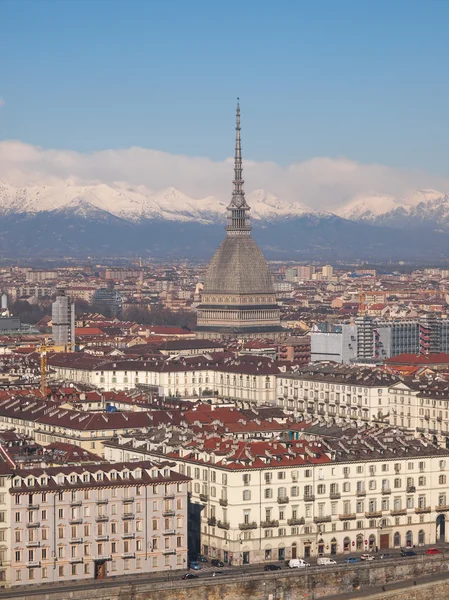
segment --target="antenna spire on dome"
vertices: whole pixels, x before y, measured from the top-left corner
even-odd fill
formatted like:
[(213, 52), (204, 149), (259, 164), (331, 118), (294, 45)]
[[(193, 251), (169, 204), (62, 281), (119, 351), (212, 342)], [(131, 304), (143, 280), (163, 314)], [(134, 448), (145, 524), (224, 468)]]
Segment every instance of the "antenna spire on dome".
[(234, 171), (233, 192), (233, 196), (244, 196), (244, 181), (242, 177), (242, 164), (241, 141), (240, 111), (239, 97), (237, 98), (236, 115), (236, 124), (235, 131), (236, 129), (235, 144)]

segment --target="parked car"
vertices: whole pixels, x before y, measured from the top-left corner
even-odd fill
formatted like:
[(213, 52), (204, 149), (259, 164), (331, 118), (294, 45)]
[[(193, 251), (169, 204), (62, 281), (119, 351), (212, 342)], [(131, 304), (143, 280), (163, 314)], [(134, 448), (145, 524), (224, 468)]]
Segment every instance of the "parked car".
[(264, 566), (264, 571), (274, 571), (281, 570), (281, 568), (279, 565), (273, 564), (268, 564)]
[(184, 580), (196, 579), (200, 577), (199, 576), (195, 574), (191, 573), (187, 573), (183, 575), (182, 578)]
[(402, 550), (401, 552), (401, 556), (404, 557), (415, 557), (417, 556), (416, 552), (409, 550)]
[(199, 562), (195, 561), (191, 561), (190, 564), (190, 568), (194, 570), (200, 570), (201, 568), (201, 566)]
[(197, 562), (206, 563), (208, 562), (208, 558), (205, 556), (200, 554), (200, 555), (197, 556)]
[(224, 563), (221, 561), (217, 559), (213, 559), (211, 560), (211, 564), (212, 566), (221, 567), (219, 568), (224, 567)]
[(380, 555), (380, 559), (392, 559), (393, 557), (394, 556), (390, 553), (384, 553)]
[(371, 554), (365, 554), (367, 553), (363, 554), (362, 554), (360, 558), (363, 561), (371, 561), (375, 559), (375, 556)]
[(347, 557), (344, 562), (349, 564), (353, 563), (360, 562), (360, 558), (358, 557)]
[(426, 554), (429, 555), (441, 554), (442, 553), (440, 549), (436, 548), (429, 548), (428, 550), (427, 548)]

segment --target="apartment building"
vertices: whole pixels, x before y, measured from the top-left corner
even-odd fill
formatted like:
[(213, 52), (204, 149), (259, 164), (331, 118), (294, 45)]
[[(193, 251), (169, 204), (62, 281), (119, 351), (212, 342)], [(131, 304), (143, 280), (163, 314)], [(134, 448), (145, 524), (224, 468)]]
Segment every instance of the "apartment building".
[[(351, 552), (426, 544), (445, 540), (446, 515), (449, 511), (447, 480), (449, 468), (449, 451), (437, 448), (411, 435), (393, 429), (321, 427), (304, 431), (303, 439), (286, 441), (242, 442), (209, 436), (196, 443), (189, 442), (169, 452), (169, 458), (177, 463), (178, 471), (193, 479), (188, 485), (191, 494), (190, 515), (190, 548), (232, 564), (245, 564), (276, 560)], [(135, 459), (162, 458), (163, 448), (148, 450), (144, 444), (130, 448), (128, 443), (126, 449)], [(118, 444), (108, 443), (106, 447), (107, 456), (113, 460), (125, 449)]]
[(221, 352), (211, 355), (189, 356), (179, 356), (141, 360), (124, 360), (120, 361), (96, 357), (85, 354), (54, 354), (47, 359), (56, 379), (91, 384), (105, 391), (116, 390), (129, 390), (138, 385), (146, 385), (159, 386), (164, 396), (173, 396), (186, 397), (212, 395), (261, 404), (272, 402), (276, 392), (276, 375), (287, 370), (286, 364), (263, 356), (238, 355)]
[(370, 422), (383, 420), (389, 411), (389, 388), (400, 379), (379, 369), (352, 367), (346, 365), (324, 364), (319, 365), (313, 364), (295, 373), (284, 373), (277, 376), (277, 382), (276, 405), (295, 414), (303, 414), (315, 418), (327, 419), (333, 421), (340, 419), (348, 421)]
[(154, 425), (153, 416), (148, 412), (87, 412), (61, 407), (58, 403), (38, 397), (20, 396), (18, 392), (16, 396), (0, 400), (0, 429), (9, 429), (13, 428), (18, 432), (32, 437), (42, 445), (58, 442), (72, 443), (100, 454), (102, 450), (104, 441), (118, 435), (134, 431), (144, 431), (149, 427)]
[(12, 586), (72, 580), (98, 579), (113, 575), (159, 572), (185, 568), (187, 559), (187, 477), (173, 470), (173, 463), (167, 462), (144, 461), (138, 464), (128, 463), (23, 469), (13, 472), (11, 487), (8, 491), (11, 544), (6, 544), (6, 579)]

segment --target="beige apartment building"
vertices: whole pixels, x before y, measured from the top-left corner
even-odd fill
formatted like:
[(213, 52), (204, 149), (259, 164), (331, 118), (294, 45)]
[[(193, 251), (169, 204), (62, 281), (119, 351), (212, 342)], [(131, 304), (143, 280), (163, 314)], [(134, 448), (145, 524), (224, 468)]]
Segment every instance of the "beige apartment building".
[(187, 557), (187, 477), (172, 470), (173, 464), (166, 461), (159, 463), (145, 461), (141, 463), (127, 463), (93, 466), (89, 465), (17, 470), (13, 474), (11, 488), (7, 491), (9, 508), (5, 512), (10, 528), (11, 542), (5, 545), (4, 581), (12, 586), (72, 580), (100, 579), (112, 575), (117, 575), (159, 572), (186, 568)]
[[(449, 470), (449, 451), (438, 449), (415, 437), (392, 429), (345, 430), (335, 428), (329, 430), (329, 435), (309, 434), (309, 440), (293, 440), (286, 442), (236, 442), (208, 437), (204, 442), (169, 452), (170, 460), (176, 461), (179, 472), (190, 477), (191, 513), (190, 543), (192, 548), (232, 564), (244, 564), (313, 556), (423, 545), (446, 539), (446, 517), (449, 512), (449, 497), (447, 489)], [(164, 457), (161, 453), (140, 442), (133, 447), (110, 443), (105, 446), (107, 459), (118, 460), (125, 453), (134, 460)]]
[(389, 415), (390, 389), (399, 379), (378, 369), (318, 364), (309, 366), (297, 373), (285, 373), (277, 376), (277, 382), (276, 405), (296, 415), (307, 415), (313, 418), (320, 418), (332, 421), (338, 420), (362, 422), (384, 421)]
[(286, 365), (261, 356), (242, 356), (222, 357), (216, 354), (212, 357), (202, 356), (184, 356), (142, 361), (113, 361), (86, 356), (60, 355), (52, 355), (49, 360), (55, 379), (91, 384), (102, 390), (129, 390), (141, 384), (159, 387), (163, 395), (185, 397), (202, 396), (208, 393), (235, 400), (263, 404), (272, 403), (276, 393), (276, 375), (286, 370)]

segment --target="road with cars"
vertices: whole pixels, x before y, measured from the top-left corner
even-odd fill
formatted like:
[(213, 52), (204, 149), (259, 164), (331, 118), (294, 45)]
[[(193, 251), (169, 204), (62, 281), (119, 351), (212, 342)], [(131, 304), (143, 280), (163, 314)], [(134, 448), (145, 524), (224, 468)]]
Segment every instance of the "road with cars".
[[(233, 578), (240, 577), (245, 578), (252, 575), (263, 574), (269, 576), (273, 566), (273, 578), (281, 572), (303, 571), (305, 569), (290, 569), (284, 561), (267, 563), (267, 564), (220, 566), (214, 565), (210, 559), (204, 562), (198, 561), (200, 568), (183, 571), (180, 570), (154, 574), (145, 573), (141, 575), (109, 577), (102, 580), (90, 580), (78, 583), (68, 582), (63, 585), (57, 584), (41, 586), (27, 586), (20, 589), (13, 589), (0, 593), (0, 600), (19, 598), (31, 598), (36, 595), (46, 594), (50, 597), (54, 595), (60, 599), (66, 598), (73, 591), (86, 591), (86, 598), (91, 598), (93, 590), (112, 588), (118, 586), (126, 587), (128, 585), (165, 583), (169, 585), (188, 585), (192, 582), (219, 580), (228, 576)], [(418, 559), (428, 554), (433, 554), (432, 549), (438, 554), (446, 554), (449, 561), (449, 547), (433, 548), (426, 547), (415, 549), (405, 549), (416, 554), (413, 556), (401, 556), (401, 550), (392, 550), (387, 552), (369, 553), (368, 556), (374, 558), (365, 558), (366, 563), (373, 561), (390, 561)], [(350, 566), (354, 563), (363, 564), (360, 554), (353, 553), (348, 555), (337, 555), (330, 558), (336, 561), (336, 565), (318, 566), (316, 558), (306, 559), (310, 566), (306, 571), (312, 573), (317, 572), (337, 566)], [(182, 580), (186, 574), (192, 574), (198, 576), (191, 579)]]

